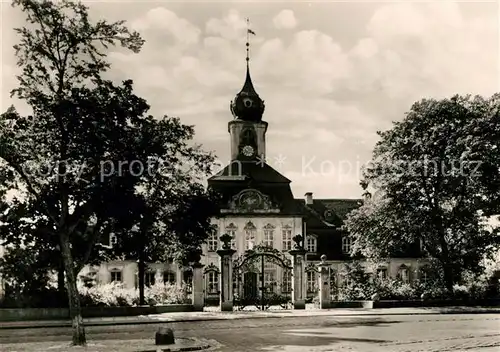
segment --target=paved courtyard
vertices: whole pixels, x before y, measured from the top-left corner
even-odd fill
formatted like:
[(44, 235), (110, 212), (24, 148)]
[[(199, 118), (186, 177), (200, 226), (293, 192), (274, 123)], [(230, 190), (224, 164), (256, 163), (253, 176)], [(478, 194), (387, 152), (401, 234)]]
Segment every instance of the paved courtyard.
[[(179, 337), (194, 337), (216, 340), (222, 344), (217, 350), (229, 352), (234, 351), (248, 352), (259, 351), (294, 352), (315, 351), (343, 351), (364, 352), (393, 351), (398, 352), (429, 351), (478, 351), (483, 352), (498, 351), (500, 347), (500, 315), (492, 314), (451, 315), (360, 316), (356, 317), (328, 316), (229, 320), (170, 323), (166, 324), (109, 326), (93, 326), (87, 328), (89, 340), (122, 340), (124, 345), (130, 340), (152, 338), (158, 326), (171, 326)], [(22, 343), (46, 341), (70, 341), (70, 330), (66, 328), (38, 328), (30, 329), (0, 330), (0, 343), (17, 344), (17, 351), (23, 351)]]

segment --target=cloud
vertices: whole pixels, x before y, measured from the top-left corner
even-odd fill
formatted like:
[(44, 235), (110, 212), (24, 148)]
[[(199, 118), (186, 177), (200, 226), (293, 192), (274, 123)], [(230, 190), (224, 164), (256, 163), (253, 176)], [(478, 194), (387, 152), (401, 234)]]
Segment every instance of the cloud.
[(198, 43), (201, 32), (201, 30), (186, 20), (177, 16), (175, 13), (163, 7), (158, 7), (148, 11), (146, 15), (132, 23), (131, 27), (134, 29), (143, 33), (147, 31), (160, 35), (168, 34), (174, 39), (176, 44), (187, 45), (192, 45)]
[(297, 23), (297, 21), (292, 10), (286, 9), (284, 10), (283, 10), (273, 18), (273, 22), (275, 27), (278, 29), (291, 29), (296, 27)]
[[(264, 15), (258, 20), (290, 31), (278, 32), (256, 23), (257, 36), (252, 37), (250, 67), (255, 89), (266, 102), (265, 120), (269, 122), (267, 149), (270, 158), (281, 153), (288, 157), (282, 172), (290, 173), (294, 192), (303, 193), (309, 190), (322, 197), (357, 197), (361, 192), (356, 173), (352, 172), (341, 183), (336, 175), (308, 176), (301, 174), (302, 158), (314, 157), (317, 164), (327, 160), (335, 164), (350, 162), (354, 165), (367, 160), (377, 139), (376, 130), (390, 128), (392, 121), (401, 120), (413, 102), (424, 97), (442, 97), (457, 93), (488, 94), (498, 91), (498, 22), (495, 15), (467, 13), (459, 4), (447, 2), (425, 3), (400, 2), (373, 4), (365, 18), (358, 16), (349, 22), (349, 33), (336, 30), (334, 19), (319, 20), (325, 7), (311, 8), (311, 16), (301, 18), (301, 26), (308, 30), (297, 30), (293, 4), (274, 17)], [(239, 11), (243, 5), (233, 3), (234, 9), (220, 8), (211, 12), (193, 11), (195, 5), (148, 9), (143, 13), (133, 13), (133, 25), (147, 41), (139, 55), (115, 51), (110, 57), (113, 77), (120, 80), (130, 78), (134, 80), (137, 93), (147, 99), (154, 115), (178, 115), (184, 123), (195, 124), (198, 140), (208, 149), (215, 149), (220, 159), (227, 160), (229, 153), (229, 137), (226, 124), (233, 118), (228, 106), (243, 84), (245, 73), (245, 41), (246, 21)]]
[(234, 10), (230, 10), (225, 17), (221, 19), (215, 18), (211, 18), (206, 24), (206, 30), (207, 34), (219, 36), (225, 39), (233, 40), (242, 39), (242, 33), (244, 33), (247, 27), (246, 20), (240, 15), (238, 11)]

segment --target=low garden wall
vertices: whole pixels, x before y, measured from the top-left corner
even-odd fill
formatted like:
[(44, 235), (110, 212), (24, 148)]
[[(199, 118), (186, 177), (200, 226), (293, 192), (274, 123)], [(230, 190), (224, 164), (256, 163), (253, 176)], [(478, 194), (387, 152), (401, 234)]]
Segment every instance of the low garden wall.
[[(117, 317), (134, 316), (165, 313), (176, 312), (189, 312), (195, 310), (191, 304), (171, 304), (173, 305), (155, 306), (121, 307), (82, 307), (82, 314), (84, 318), (99, 317)], [(69, 319), (69, 310), (66, 308), (15, 308), (13, 309), (0, 309), (0, 322), (17, 321), (52, 320), (65, 320)]]
[(428, 308), (439, 307), (500, 307), (500, 298), (496, 299), (484, 299), (472, 300), (444, 299), (440, 300), (436, 299), (428, 300), (391, 300), (369, 301), (330, 301), (330, 309), (339, 309), (362, 308), (368, 309), (381, 308), (407, 308), (428, 307)]

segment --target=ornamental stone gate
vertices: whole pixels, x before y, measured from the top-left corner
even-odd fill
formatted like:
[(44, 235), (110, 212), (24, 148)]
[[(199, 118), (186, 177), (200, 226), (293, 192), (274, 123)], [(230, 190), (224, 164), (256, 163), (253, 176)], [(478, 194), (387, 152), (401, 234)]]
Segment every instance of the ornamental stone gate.
[(247, 251), (233, 262), (233, 287), (234, 307), (238, 310), (242, 310), (248, 307), (255, 307), (261, 310), (265, 310), (271, 307), (278, 307), (285, 309), (291, 308), (292, 294), (292, 269), (291, 261), (287, 258), (285, 254), (271, 247), (263, 245), (257, 245), (251, 250)]
[[(262, 310), (266, 310), (273, 306), (279, 306), (283, 308), (305, 309), (305, 304), (307, 292), (305, 250), (303, 246), (303, 238), (300, 234), (293, 238), (295, 244), (293, 249), (289, 251), (290, 259), (281, 251), (264, 245), (257, 245), (252, 250), (248, 250), (233, 261), (233, 256), (236, 251), (231, 248), (231, 236), (225, 234), (219, 238), (223, 242), (222, 249), (217, 251), (220, 257), (218, 286), (219, 290), (219, 304), (221, 311), (243, 310), (247, 307), (255, 307)], [(319, 292), (320, 309), (330, 308), (330, 266), (326, 262), (326, 256), (322, 255), (320, 264), (315, 266), (315, 270), (318, 275), (317, 284)], [(211, 271), (217, 271), (215, 267), (211, 268), (205, 268), (205, 274)]]

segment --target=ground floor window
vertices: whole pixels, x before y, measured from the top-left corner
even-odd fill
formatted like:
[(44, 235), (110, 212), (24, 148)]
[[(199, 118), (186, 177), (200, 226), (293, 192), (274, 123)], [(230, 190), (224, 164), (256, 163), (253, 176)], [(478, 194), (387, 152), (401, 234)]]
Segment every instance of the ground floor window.
[(156, 277), (155, 279), (156, 273), (152, 271), (149, 271), (145, 273), (145, 285), (146, 287), (150, 287), (155, 285)]
[(176, 274), (173, 272), (169, 271), (165, 271), (163, 274), (163, 282), (164, 284), (168, 283), (171, 284), (175, 284), (176, 282)]
[(111, 282), (120, 283), (122, 282), (122, 272), (119, 270), (112, 270), (110, 274), (111, 274)]
[(218, 273), (214, 271), (211, 271), (207, 273), (207, 293), (212, 294), (217, 294), (219, 290), (219, 284)]
[(291, 292), (292, 290), (292, 274), (291, 270), (284, 270), (283, 273), (283, 279), (282, 288), (282, 292)]
[(387, 279), (388, 275), (387, 274), (387, 268), (378, 268), (377, 271), (377, 278), (381, 280), (383, 280)]
[(307, 274), (307, 292), (310, 293), (315, 292), (316, 290), (316, 272), (312, 271), (308, 271)]

